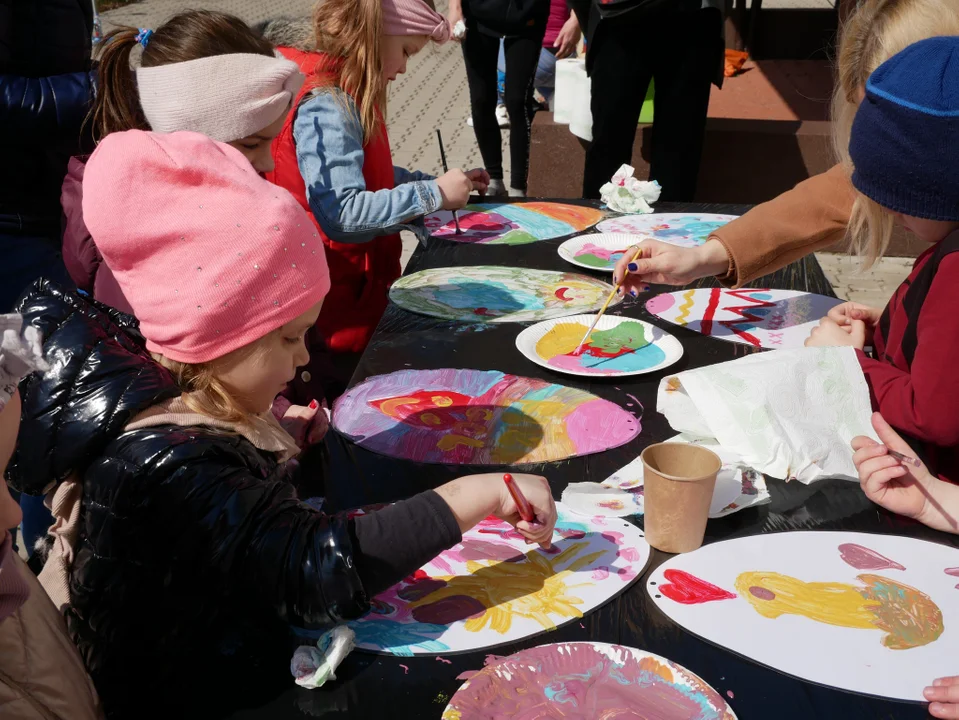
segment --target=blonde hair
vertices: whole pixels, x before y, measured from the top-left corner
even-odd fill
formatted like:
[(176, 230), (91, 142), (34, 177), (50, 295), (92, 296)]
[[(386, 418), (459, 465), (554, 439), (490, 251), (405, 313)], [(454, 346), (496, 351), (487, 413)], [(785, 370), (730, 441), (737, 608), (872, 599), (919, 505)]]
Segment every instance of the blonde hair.
[[(864, 0), (846, 21), (841, 30), (837, 56), (837, 81), (832, 101), (833, 145), (837, 159), (851, 174), (852, 166), (848, 149), (853, 122), (868, 78), (878, 66), (913, 43), (930, 37), (959, 35), (959, 4), (954, 0)], [(870, 267), (888, 249), (895, 217), (871, 199), (859, 194), (853, 206), (848, 229), (850, 251), (861, 257), (864, 269)]]
[(314, 27), (317, 43), (330, 56), (342, 59), (335, 81), (336, 85), (351, 95), (359, 112), (365, 140), (369, 141), (378, 129), (379, 121), (378, 110), (385, 109), (386, 89), (382, 77), (382, 63), (380, 44), (383, 28), (381, 0), (325, 0), (316, 4), (313, 14)]
[(153, 358), (161, 365), (171, 371), (177, 384), (183, 393), (182, 397), (186, 405), (195, 412), (220, 421), (242, 425), (250, 423), (252, 414), (243, 406), (240, 398), (218, 377), (227, 357), (231, 363), (250, 361), (254, 362), (267, 352), (265, 340), (271, 337), (271, 333), (258, 340), (215, 360), (199, 364), (190, 364), (170, 359), (159, 353), (152, 353)]

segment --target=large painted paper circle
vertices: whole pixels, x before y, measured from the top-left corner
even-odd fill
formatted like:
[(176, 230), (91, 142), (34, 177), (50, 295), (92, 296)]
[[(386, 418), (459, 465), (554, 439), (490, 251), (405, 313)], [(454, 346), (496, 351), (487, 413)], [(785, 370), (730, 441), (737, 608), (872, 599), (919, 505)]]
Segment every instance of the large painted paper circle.
[(372, 612), (352, 624), (358, 648), (395, 655), (442, 654), (487, 648), (537, 635), (578, 619), (624, 590), (643, 572), (651, 551), (637, 527), (623, 520), (574, 518), (561, 503), (557, 503), (558, 519), (551, 552), (529, 544), (508, 524), (492, 516), (464, 534), (463, 541), (425, 565), (419, 572), (374, 598)]
[(457, 212), (461, 233), (457, 234), (451, 211), (441, 211), (425, 216), (425, 224), (432, 236), (458, 242), (471, 243), (519, 245), (561, 237), (585, 230), (598, 222), (605, 216), (604, 212), (591, 207), (549, 202), (527, 202), (523, 203), (488, 203), (472, 204)]
[(562, 243), (557, 250), (560, 257), (572, 264), (592, 270), (612, 271), (628, 249), (644, 240), (643, 236), (620, 233), (603, 233), (577, 236)]
[(442, 716), (443, 720), (477, 720), (481, 718), (553, 718), (557, 719), (630, 717), (663, 720), (735, 720), (736, 716), (718, 692), (689, 670), (660, 656), (634, 648), (603, 643), (574, 642), (544, 645), (524, 650), (491, 663), (468, 679), (454, 695)]
[(573, 375), (610, 377), (634, 375), (658, 371), (675, 363), (682, 357), (683, 347), (676, 338), (650, 323), (629, 318), (605, 315), (600, 319), (586, 344), (578, 351), (581, 340), (595, 319), (595, 315), (579, 315), (565, 318), (545, 321), (528, 328), (517, 336), (516, 345), (522, 354), (535, 363), (554, 371)]
[(336, 401), (332, 418), (334, 427), (362, 447), (381, 454), (419, 462), (444, 464), (505, 465), (548, 462), (594, 453), (625, 444), (640, 434), (640, 420), (622, 407), (584, 391), (536, 379), (490, 371), (463, 369), (433, 370), (405, 370), (370, 378), (349, 390)]
[[(402, 277), (394, 283), (390, 291), (390, 300), (408, 311), (449, 320), (468, 322), (532, 322), (600, 309), (614, 287), (600, 280), (575, 273), (495, 266), (465, 266), (425, 270)], [(611, 306), (620, 303), (623, 297), (615, 296)]]
[(955, 666), (956, 649), (959, 645), (959, 590), (950, 571), (959, 572), (959, 549), (904, 537), (842, 532), (806, 532), (759, 535), (718, 542), (669, 560), (650, 575), (647, 588), (655, 604), (672, 620), (697, 636), (772, 668), (808, 681), (855, 692), (903, 700), (921, 701), (923, 688)]
[(793, 290), (745, 289), (734, 290), (714, 288), (679, 291), (659, 295), (646, 302), (646, 309), (650, 313), (669, 322), (703, 334), (722, 339), (772, 349), (790, 349), (801, 348), (812, 330), (831, 308), (841, 303), (839, 299)]
[(603, 233), (624, 233), (645, 235), (664, 242), (685, 247), (695, 247), (704, 244), (711, 233), (738, 217), (734, 215), (699, 213), (655, 213), (642, 215), (630, 215), (611, 218), (599, 223), (597, 230)]

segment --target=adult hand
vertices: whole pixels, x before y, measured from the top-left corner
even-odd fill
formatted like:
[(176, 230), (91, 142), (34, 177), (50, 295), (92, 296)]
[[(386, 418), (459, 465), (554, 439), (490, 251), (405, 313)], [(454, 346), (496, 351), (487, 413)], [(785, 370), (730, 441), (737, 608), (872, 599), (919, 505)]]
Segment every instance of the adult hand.
[(324, 438), (329, 428), (329, 420), (325, 410), (315, 399), (309, 406), (290, 405), (285, 411), (279, 421), (281, 426), (293, 437), (299, 447), (303, 449), (319, 442)]
[(522, 519), (518, 508), (501, 476), (497, 475), (493, 478), (501, 488), (499, 506), (492, 514), (510, 523), (526, 538), (527, 542), (540, 544), (545, 550), (551, 548), (551, 540), (557, 517), (555, 505), (548, 482), (545, 477), (523, 474), (513, 474), (513, 480), (533, 508), (534, 521), (528, 522)]
[(470, 170), (465, 173), (472, 183), (472, 189), (481, 195), (485, 195), (490, 182), (490, 177), (487, 171), (482, 168), (476, 168)]
[(850, 346), (861, 350), (865, 347), (866, 337), (866, 327), (862, 320), (851, 320), (849, 326), (843, 327), (828, 317), (820, 319), (820, 324), (812, 330), (804, 345), (808, 347), (835, 347)]
[(724, 246), (713, 239), (698, 248), (685, 248), (651, 239), (638, 243), (643, 252), (635, 261), (631, 261), (637, 245), (629, 248), (617, 264), (613, 274), (614, 284), (623, 283), (623, 287), (632, 294), (647, 290), (646, 284), (684, 285), (699, 278), (726, 273), (730, 265)]
[(565, 22), (552, 46), (558, 49), (555, 55), (556, 59), (562, 59), (570, 56), (575, 53), (578, 44), (582, 34), (577, 17), (575, 13), (571, 13), (569, 19)]
[(461, 169), (454, 169), (447, 172), (436, 180), (442, 196), (442, 210), (456, 210), (465, 206), (473, 189), (473, 181)]
[[(451, 0), (449, 4), (448, 16), (447, 16), (450, 26), (451, 33), (455, 33), (456, 24), (463, 21), (464, 19), (460, 0)], [(463, 37), (458, 37), (454, 34), (451, 34), (451, 39), (457, 42), (462, 42)]]
[(931, 702), (928, 709), (930, 715), (935, 718), (950, 719), (959, 718), (959, 675), (950, 677), (945, 677), (934, 680), (932, 685), (924, 689), (923, 693), (925, 698)]

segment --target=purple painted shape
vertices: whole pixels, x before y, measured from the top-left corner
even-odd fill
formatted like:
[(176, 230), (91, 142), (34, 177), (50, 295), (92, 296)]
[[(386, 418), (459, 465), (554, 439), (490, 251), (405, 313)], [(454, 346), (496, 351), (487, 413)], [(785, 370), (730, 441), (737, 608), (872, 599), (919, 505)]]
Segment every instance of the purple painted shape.
[(749, 589), (750, 594), (759, 599), (767, 601), (771, 601), (775, 599), (775, 593), (765, 588), (755, 586), (751, 586)]
[(944, 570), (945, 574), (955, 577), (959, 577), (959, 566), (954, 568), (948, 568)]
[(847, 564), (856, 569), (869, 571), (889, 569), (906, 570), (904, 566), (866, 547), (852, 543), (845, 543), (838, 546), (842, 560)]

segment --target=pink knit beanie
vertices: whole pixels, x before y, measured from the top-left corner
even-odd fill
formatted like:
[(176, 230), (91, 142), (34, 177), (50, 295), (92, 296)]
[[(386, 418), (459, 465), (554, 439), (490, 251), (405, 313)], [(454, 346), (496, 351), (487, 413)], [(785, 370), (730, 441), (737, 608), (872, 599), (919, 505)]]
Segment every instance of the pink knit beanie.
[(449, 40), (451, 33), (449, 22), (445, 17), (431, 8), (422, 0), (382, 0), (383, 21), (385, 34), (394, 36), (425, 35), (437, 43), (442, 44)]
[(83, 214), (93, 239), (134, 310), (149, 349), (177, 361), (194, 364), (210, 361), (251, 343), (298, 317), (324, 298), (330, 288), (330, 278), (322, 243), (305, 211), (287, 191), (261, 178), (238, 150), (199, 134), (186, 132), (164, 134), (134, 130), (107, 135), (88, 161), (83, 182)]

